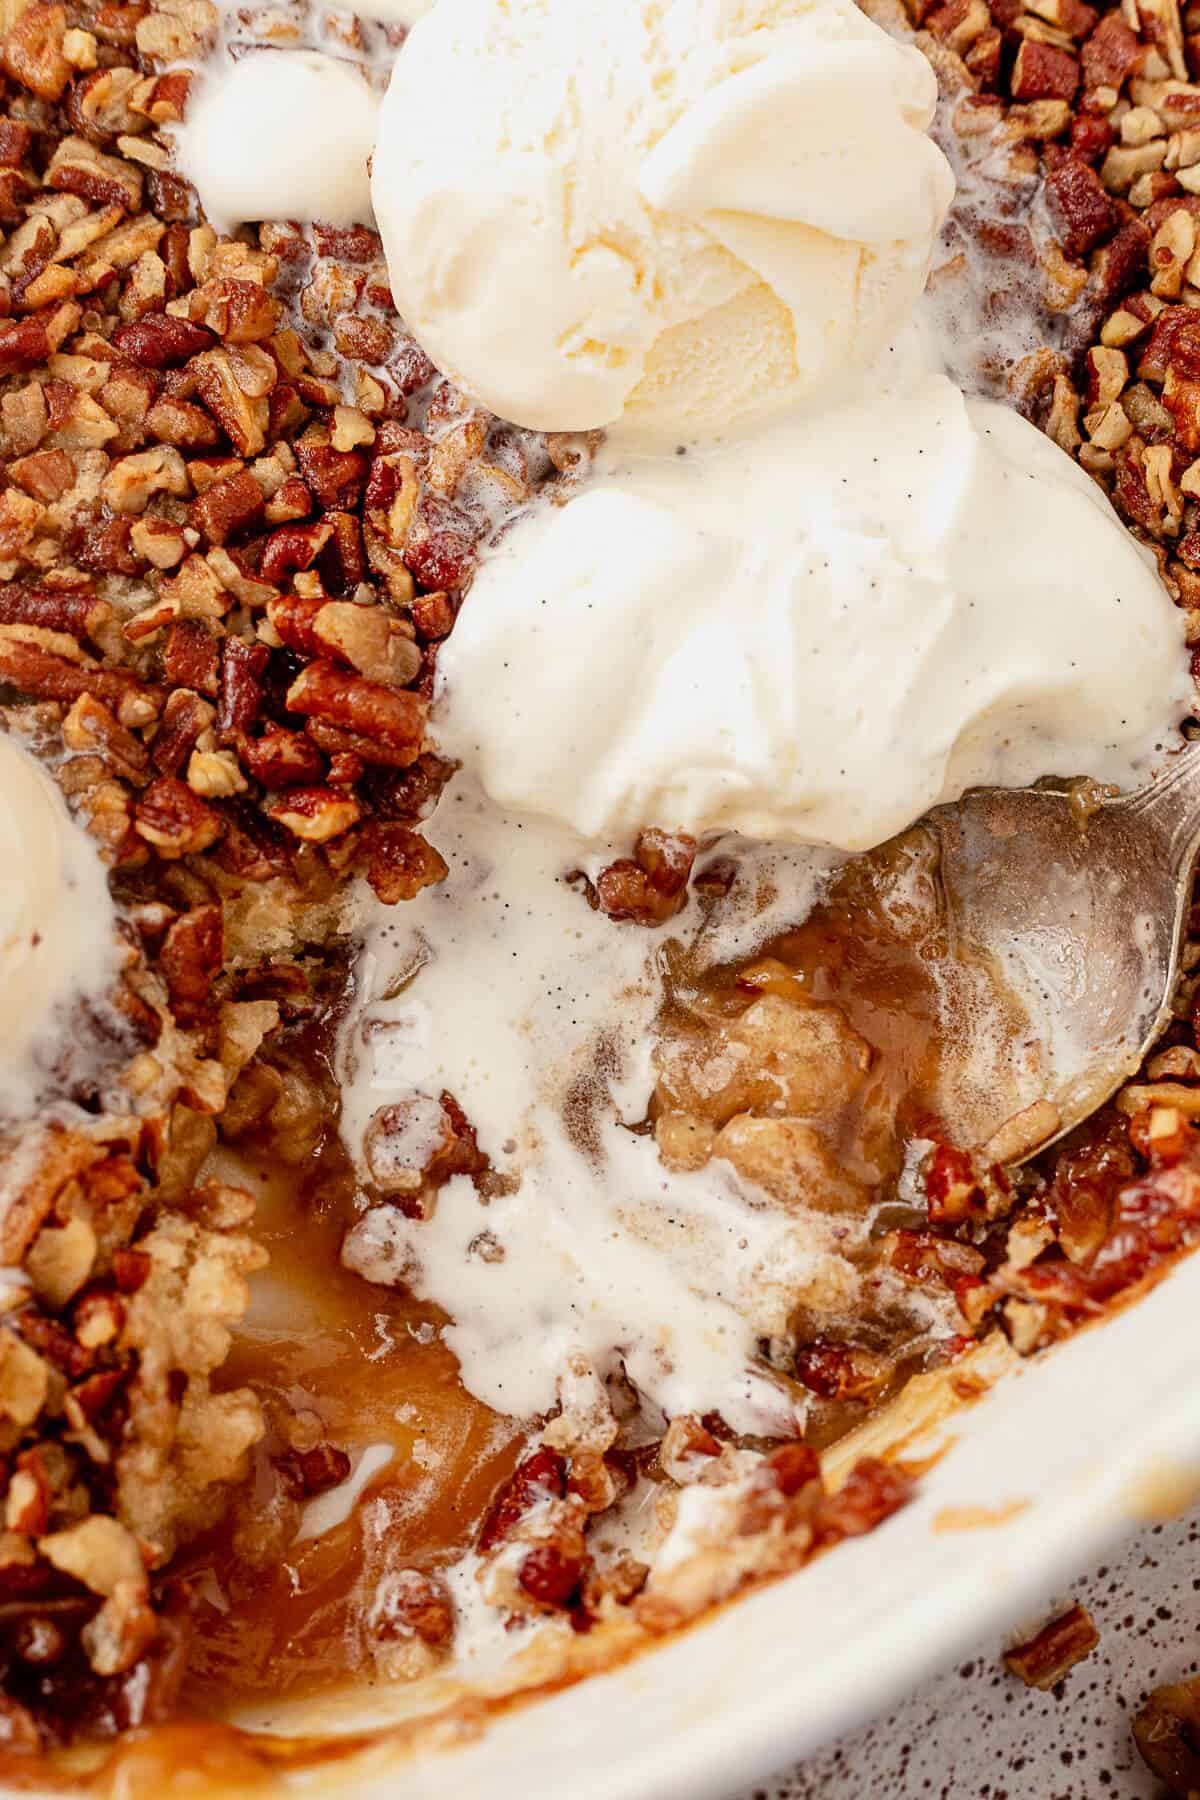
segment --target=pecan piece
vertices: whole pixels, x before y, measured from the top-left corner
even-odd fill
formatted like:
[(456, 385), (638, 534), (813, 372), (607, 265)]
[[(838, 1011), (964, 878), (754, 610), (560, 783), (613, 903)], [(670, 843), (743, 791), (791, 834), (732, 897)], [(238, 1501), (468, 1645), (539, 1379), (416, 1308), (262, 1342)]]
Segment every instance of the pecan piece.
[(25, 160), (32, 144), (33, 134), (30, 126), (9, 118), (2, 118), (0, 122), (0, 168), (18, 168)]
[(1106, 14), (1084, 45), (1082, 51), (1083, 74), (1087, 88), (1110, 87), (1119, 91), (1127, 78), (1144, 58), (1145, 48), (1126, 22), (1119, 9)]
[(480, 1553), (494, 1549), (508, 1537), (526, 1513), (539, 1502), (551, 1498), (562, 1499), (567, 1491), (567, 1465), (563, 1457), (547, 1446), (541, 1446), (523, 1459), (497, 1495), (480, 1529), (478, 1547)]
[(1134, 1738), (1143, 1761), (1172, 1794), (1190, 1794), (1200, 1789), (1200, 1679), (1195, 1676), (1154, 1689), (1134, 1719)]
[(366, 857), (366, 880), (382, 903), (391, 905), (412, 899), (426, 887), (444, 880), (448, 873), (448, 866), (440, 853), (419, 834), (400, 824), (371, 822), (363, 833), (363, 850)]
[(220, 650), (218, 640), (212, 628), (202, 619), (182, 619), (173, 624), (168, 632), (163, 660), (164, 672), (172, 684), (215, 695), (218, 691)]
[(352, 508), (361, 500), (367, 477), (368, 465), (366, 458), (357, 450), (341, 451), (334, 449), (326, 433), (315, 434), (299, 439), (295, 446), (300, 473), (319, 504), (327, 510)]
[(270, 657), (269, 649), (263, 644), (251, 644), (236, 638), (227, 638), (222, 645), (217, 724), (218, 735), (223, 742), (233, 742), (256, 722), (262, 703), (262, 682)]
[(266, 399), (249, 397), (238, 383), (235, 368), (228, 351), (217, 348), (194, 357), (188, 366), (195, 376), (197, 390), (240, 456), (247, 458), (258, 455), (265, 446), (269, 412)]
[(66, 11), (62, 5), (35, 4), (25, 9), (3, 39), (3, 62), (5, 70), (12, 79), (47, 101), (59, 101), (74, 72), (62, 51), (66, 25)]
[(274, 789), (319, 783), (325, 773), (325, 760), (320, 751), (304, 733), (290, 731), (282, 727), (273, 727), (256, 739), (243, 738), (239, 742), (238, 751), (241, 762), (251, 775), (265, 787)]
[(99, 751), (117, 775), (135, 784), (143, 782), (149, 769), (149, 756), (141, 740), (122, 726), (107, 706), (91, 694), (83, 694), (75, 702), (63, 723), (63, 739), (67, 747), (79, 753)]
[(291, 787), (265, 804), (264, 811), (268, 817), (304, 842), (324, 844), (342, 836), (359, 822), (363, 809), (356, 798), (343, 790), (324, 785)]
[(85, 138), (72, 136), (64, 139), (55, 151), (46, 173), (46, 185), (55, 190), (74, 194), (97, 204), (119, 206), (132, 214), (139, 209), (142, 197), (142, 178), (136, 167), (127, 161), (106, 155)]
[(0, 375), (8, 375), (43, 364), (47, 361), (51, 352), (45, 325), (36, 317), (0, 323)]
[(134, 828), (164, 859), (173, 860), (197, 853), (211, 846), (221, 834), (222, 821), (215, 809), (197, 796), (186, 784), (173, 777), (163, 776), (151, 784), (139, 798), (135, 806)]
[(306, 733), (319, 748), (332, 759), (342, 759), (342, 767), (353, 766), (352, 758), (380, 770), (408, 771), (415, 759), (410, 745), (389, 745), (381, 740), (340, 728), (318, 718), (310, 718), (305, 727)]
[(1080, 79), (1080, 68), (1077, 59), (1069, 51), (1029, 38), (1024, 38), (1018, 50), (1012, 73), (1010, 90), (1013, 98), (1020, 101), (1051, 98), (1073, 101)]
[(415, 1636), (432, 1649), (443, 1649), (451, 1642), (454, 1630), (454, 1605), (448, 1589), (438, 1577), (410, 1569), (403, 1569), (384, 1579), (372, 1611), (371, 1620), (373, 1635), (385, 1641), (399, 1637)]
[(263, 342), (275, 332), (282, 315), (282, 305), (257, 282), (232, 278), (216, 278), (193, 290), (188, 299), (188, 315), (191, 321), (205, 325), (227, 344), (238, 345)]
[(111, 606), (94, 592), (90, 585), (81, 589), (34, 588), (13, 582), (0, 584), (0, 624), (23, 623), (78, 637), (91, 634), (111, 617)]
[(264, 505), (263, 494), (252, 473), (245, 469), (215, 483), (191, 507), (192, 522), (213, 544), (224, 545), (230, 537), (246, 529), (260, 516)]
[(403, 687), (421, 671), (422, 655), (401, 621), (381, 607), (334, 601), (322, 604), (312, 620), (311, 630), (319, 654), (334, 655), (345, 661), (368, 679), (387, 685)]
[(148, 723), (158, 716), (166, 696), (164, 690), (142, 681), (129, 670), (85, 667), (31, 642), (7, 638), (0, 627), (0, 676), (20, 689), (44, 699), (73, 702), (84, 694), (93, 694), (111, 708), (123, 724), (134, 726)]
[(571, 1610), (576, 1601), (587, 1563), (586, 1555), (580, 1552), (561, 1548), (552, 1541), (532, 1548), (522, 1560), (517, 1577), (519, 1584), (530, 1597), (540, 1605), (557, 1610)]
[(24, 456), (9, 464), (8, 475), (34, 498), (45, 504), (51, 504), (63, 498), (75, 483), (76, 473), (70, 458), (63, 450), (47, 450)]
[(291, 575), (311, 568), (333, 536), (333, 528), (327, 521), (302, 526), (286, 525), (275, 531), (267, 541), (260, 564), (260, 572), (264, 581), (280, 586)]
[(291, 711), (325, 721), (366, 740), (378, 739), (395, 752), (410, 753), (409, 760), (414, 762), (421, 749), (428, 703), (410, 691), (390, 688), (348, 672), (330, 661), (318, 660), (305, 667), (288, 691), (287, 704)]
[(813, 1522), (814, 1535), (823, 1545), (870, 1533), (885, 1519), (905, 1505), (912, 1497), (914, 1479), (900, 1467), (872, 1457), (863, 1457), (854, 1466), (842, 1487), (834, 1494), (824, 1498), (818, 1506)]
[(159, 370), (180, 365), (217, 343), (215, 334), (205, 325), (162, 313), (148, 316), (136, 322), (119, 327), (113, 334), (113, 345), (143, 368)]
[(611, 919), (649, 925), (658, 925), (677, 914), (686, 902), (687, 888), (697, 849), (695, 840), (683, 833), (669, 834), (653, 828), (640, 834), (633, 859), (620, 858), (601, 873), (595, 885), (598, 907)]
[(1094, 169), (1081, 160), (1070, 156), (1046, 178), (1046, 199), (1049, 212), (1068, 255), (1075, 257), (1083, 256), (1112, 231), (1117, 223), (1116, 209)]
[(1029, 1640), (1013, 1646), (1004, 1653), (1004, 1661), (1009, 1670), (1028, 1686), (1049, 1690), (1058, 1684), (1075, 1664), (1089, 1655), (1100, 1640), (1094, 1624), (1086, 1609), (1077, 1604), (1051, 1621)]
[(185, 1029), (200, 1024), (211, 1014), (213, 1006), (213, 983), (222, 966), (224, 945), (222, 909), (214, 904), (196, 909), (181, 916), (169, 927), (160, 954), (160, 965), (168, 985), (171, 1003), (177, 1022)]

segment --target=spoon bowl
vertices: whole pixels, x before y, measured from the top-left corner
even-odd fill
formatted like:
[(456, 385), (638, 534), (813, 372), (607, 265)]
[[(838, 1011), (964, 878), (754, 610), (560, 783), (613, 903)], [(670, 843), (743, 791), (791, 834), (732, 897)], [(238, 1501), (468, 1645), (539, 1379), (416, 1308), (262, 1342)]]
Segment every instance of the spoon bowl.
[[(1069, 794), (1051, 789), (981, 790), (930, 816), (937, 837), (951, 955), (985, 970), (997, 1007), (973, 1007), (959, 1020), (962, 1070), (987, 1066), (989, 1081), (948, 1078), (945, 1113), (959, 1122), (959, 1138), (997, 1162), (1018, 1163), (1080, 1124), (1133, 1075), (1171, 1017), (1200, 832), (1200, 742), (1179, 750), (1152, 785), (1084, 809)], [(998, 1014), (1020, 1021), (997, 1051), (995, 1020)]]

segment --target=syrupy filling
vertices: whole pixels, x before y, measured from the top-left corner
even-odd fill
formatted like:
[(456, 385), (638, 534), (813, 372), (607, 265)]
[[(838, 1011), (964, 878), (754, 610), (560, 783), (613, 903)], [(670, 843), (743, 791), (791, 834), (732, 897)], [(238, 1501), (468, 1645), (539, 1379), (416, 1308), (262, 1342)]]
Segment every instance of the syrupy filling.
[[(450, 1649), (455, 1613), (438, 1578), (487, 1542), (488, 1522), (537, 1430), (497, 1412), (469, 1394), (441, 1334), (447, 1314), (401, 1287), (368, 1283), (341, 1263), (342, 1245), (365, 1205), (360, 1182), (337, 1133), (337, 1097), (327, 1067), (338, 1021), (333, 1012), (294, 1035), (287, 1052), (323, 1094), (326, 1114), (316, 1155), (290, 1166), (278, 1134), (248, 1133), (232, 1145), (238, 1173), (258, 1194), (256, 1234), (270, 1256), (222, 1373), (222, 1384), (251, 1387), (262, 1399), (268, 1424), (251, 1477), (219, 1532), (189, 1548), (177, 1568), (195, 1592), (197, 1635), (183, 1701), (206, 1714), (249, 1701), (303, 1696), (357, 1679), (410, 1671), (415, 1597), (428, 1576), (420, 1629), (429, 1649)], [(755, 1352), (766, 1380), (792, 1395), (810, 1447), (826, 1449), (913, 1374), (956, 1355), (963, 1345), (936, 1312), (917, 1317), (893, 1268), (900, 1236), (928, 1223), (914, 1156), (949, 1129), (938, 1111), (939, 1070), (956, 1052), (945, 1026), (944, 941), (934, 841), (920, 831), (840, 870), (809, 917), (733, 962), (712, 963), (693, 942), (668, 937), (660, 952), (664, 996), (654, 1035), (655, 1088), (646, 1118), (632, 1129), (654, 1137), (666, 1168), (680, 1172), (720, 1158), (772, 1208), (821, 1213), (854, 1269), (856, 1305), (826, 1313), (816, 1295)], [(634, 1403), (605, 1459), (623, 1478), (662, 1480), (663, 1425)], [(718, 859), (700, 879), (705, 924), (725, 906), (731, 874)], [(588, 1536), (603, 1541), (620, 1517), (603, 1506), (588, 1519)], [(715, 1449), (735, 1436), (718, 1412), (701, 1429)], [(587, 1139), (587, 1083), (576, 1089), (573, 1132)], [(399, 1610), (387, 1606), (402, 1571)]]
[[(262, 1398), (268, 1430), (255, 1454), (255, 1469), (218, 1533), (190, 1548), (181, 1566), (198, 1595), (196, 1644), (182, 1698), (185, 1705), (207, 1714), (246, 1701), (298, 1697), (358, 1677), (397, 1675), (411, 1623), (387, 1610), (387, 1578), (401, 1568), (419, 1574), (439, 1572), (473, 1546), (483, 1515), (515, 1466), (525, 1435), (519, 1424), (492, 1412), (463, 1389), (453, 1356), (438, 1337), (445, 1315), (402, 1292), (368, 1285), (340, 1264), (341, 1241), (355, 1216), (355, 1182), (333, 1135), (315, 1170), (288, 1168), (269, 1144), (242, 1143), (238, 1149), (258, 1194), (258, 1231), (272, 1264), (259, 1280), (223, 1373), (230, 1386), (250, 1385)], [(430, 1624), (440, 1649), (453, 1632), (450, 1618), (444, 1630)]]

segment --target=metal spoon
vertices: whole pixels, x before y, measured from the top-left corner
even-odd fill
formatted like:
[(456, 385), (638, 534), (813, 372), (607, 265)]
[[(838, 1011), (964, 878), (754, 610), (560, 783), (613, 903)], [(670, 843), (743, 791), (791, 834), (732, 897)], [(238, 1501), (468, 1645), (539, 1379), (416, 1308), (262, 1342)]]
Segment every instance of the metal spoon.
[[(929, 817), (938, 837), (951, 951), (990, 973), (995, 1006), (971, 1008), (954, 1020), (960, 1054), (947, 1061), (959, 1070), (942, 1101), (962, 1143), (984, 1147), (991, 1160), (1018, 1163), (1081, 1123), (1133, 1075), (1170, 1018), (1200, 836), (1200, 742), (1184, 746), (1149, 787), (1102, 803), (1085, 818), (1062, 792), (1039, 789), (979, 791)], [(1018, 1024), (997, 1049), (996, 1011), (1015, 1015)], [(968, 1071), (987, 1068), (984, 1086)]]

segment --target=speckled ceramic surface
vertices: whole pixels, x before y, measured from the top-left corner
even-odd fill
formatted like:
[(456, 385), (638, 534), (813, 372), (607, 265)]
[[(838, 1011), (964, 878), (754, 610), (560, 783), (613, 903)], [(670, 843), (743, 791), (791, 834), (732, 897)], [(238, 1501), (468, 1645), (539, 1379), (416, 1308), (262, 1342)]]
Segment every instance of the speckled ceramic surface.
[(1052, 1693), (1031, 1692), (1005, 1672), (1000, 1643), (993, 1635), (973, 1655), (924, 1685), (891, 1713), (842, 1738), (785, 1776), (741, 1793), (735, 1800), (952, 1800), (1152, 1800), (1163, 1791), (1144, 1768), (1135, 1748), (1129, 1724), (1148, 1691), (1159, 1683), (1200, 1672), (1200, 1516), (1199, 1510), (1182, 1523), (1151, 1528), (1072, 1587), (1070, 1596), (1088, 1606), (1100, 1634), (1100, 1646)]

